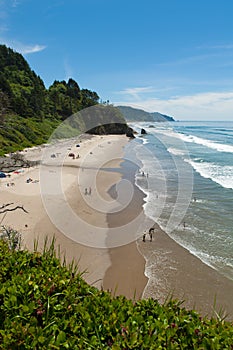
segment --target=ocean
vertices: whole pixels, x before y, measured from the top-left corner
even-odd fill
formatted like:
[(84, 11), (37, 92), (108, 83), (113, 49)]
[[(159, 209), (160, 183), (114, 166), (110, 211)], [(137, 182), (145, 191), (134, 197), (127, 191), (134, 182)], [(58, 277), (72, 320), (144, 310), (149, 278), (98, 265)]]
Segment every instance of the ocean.
[[(233, 122), (201, 122), (177, 122), (157, 123), (149, 122), (131, 123), (131, 127), (138, 132), (136, 139), (126, 147), (126, 152), (139, 166), (139, 170), (135, 175), (135, 183), (145, 194), (144, 212), (146, 216), (154, 221), (174, 240), (208, 265), (215, 269), (228, 278), (233, 280), (233, 137)], [(141, 128), (146, 130), (147, 134), (141, 135)], [(147, 277), (150, 272), (146, 271)]]

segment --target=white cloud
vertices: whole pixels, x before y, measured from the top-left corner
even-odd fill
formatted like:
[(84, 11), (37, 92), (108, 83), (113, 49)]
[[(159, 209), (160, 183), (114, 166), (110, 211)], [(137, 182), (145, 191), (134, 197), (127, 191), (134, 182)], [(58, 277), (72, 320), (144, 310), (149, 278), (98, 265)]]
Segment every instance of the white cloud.
[(16, 6), (20, 5), (20, 1), (18, 0), (13, 0), (12, 3), (12, 7), (18, 7)]
[[(0, 32), (1, 34), (8, 31), (8, 26), (6, 24), (2, 23), (0, 25)], [(0, 14), (0, 19), (1, 17), (1, 12)]]
[[(1, 20), (5, 20), (7, 17), (7, 11), (5, 1), (1, 1), (3, 2), (0, 1), (0, 15)], [(4, 23), (1, 23), (1, 27), (3, 24)]]
[(74, 74), (73, 75), (73, 70), (67, 59), (65, 59), (64, 63), (65, 79), (66, 80), (67, 80), (73, 76)]
[(231, 92), (209, 92), (196, 94), (192, 95), (182, 96), (175, 96), (168, 99), (155, 99), (155, 98), (132, 102), (116, 102), (115, 105), (128, 105), (136, 108), (140, 108), (150, 112), (156, 111), (173, 116), (175, 119), (190, 120), (233, 120), (233, 91)]
[(141, 98), (140, 95), (148, 93), (155, 92), (155, 89), (153, 87), (149, 86), (145, 87), (139, 87), (127, 88), (123, 90), (118, 92), (118, 94), (122, 94), (127, 95), (131, 98), (138, 100), (142, 99)]
[(141, 93), (152, 92), (154, 91), (154, 88), (150, 86), (148, 87), (141, 87), (127, 88), (121, 91), (123, 93), (125, 93), (132, 94), (132, 95)]
[(222, 50), (223, 49), (228, 50), (233, 49), (233, 44), (221, 44), (217, 45), (209, 45), (196, 47), (199, 49), (209, 49), (220, 50), (218, 49)]
[(10, 8), (15, 8), (19, 6), (19, 4), (20, 6), (23, 0), (0, 0), (0, 9), (3, 14), (4, 12), (4, 17), (5, 19), (8, 15), (8, 12), (12, 9)]
[(30, 45), (24, 44), (14, 40), (11, 40), (0, 38), (0, 43), (5, 45), (13, 49), (22, 54), (29, 54), (38, 52), (43, 50), (47, 47), (44, 45), (40, 45), (36, 44), (34, 45)]
[(202, 63), (211, 59), (218, 58), (222, 57), (224, 55), (220, 52), (216, 52), (212, 53), (199, 55), (196, 55), (185, 57), (172, 61), (162, 62), (157, 64), (157, 66), (163, 67), (170, 66), (178, 66), (192, 64), (197, 63)]
[(3, 32), (9, 31), (9, 27), (6, 23), (7, 18), (9, 17), (10, 9), (11, 8), (15, 8), (22, 4), (23, 0), (0, 0), (0, 18), (2, 19), (2, 23), (0, 25), (0, 32), (2, 36), (3, 37), (0, 37), (0, 43), (12, 48), (18, 52), (22, 54), (29, 54), (38, 52), (43, 50), (47, 47), (45, 45), (41, 45), (37, 44), (31, 45), (24, 44), (16, 40), (9, 39), (5, 39), (3, 36), (4, 36)]
[(38, 52), (43, 50), (47, 47), (44, 45), (40, 45), (36, 44), (34, 45), (22, 45), (18, 47), (18, 51), (23, 54), (29, 54)]

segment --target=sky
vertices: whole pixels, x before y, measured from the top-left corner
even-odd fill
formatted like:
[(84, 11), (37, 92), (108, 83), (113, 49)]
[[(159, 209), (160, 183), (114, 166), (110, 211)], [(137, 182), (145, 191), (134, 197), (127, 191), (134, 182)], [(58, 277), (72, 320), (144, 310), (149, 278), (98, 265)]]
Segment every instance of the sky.
[(23, 54), (30, 66), (43, 80), (47, 88), (56, 80), (67, 80), (71, 77), (78, 82), (80, 87), (96, 91), (102, 100), (108, 100), (115, 105), (127, 105), (153, 112), (157, 111), (172, 116), (177, 120), (233, 120), (233, 0), (227, 0), (68, 0), (0, 0), (0, 42)]

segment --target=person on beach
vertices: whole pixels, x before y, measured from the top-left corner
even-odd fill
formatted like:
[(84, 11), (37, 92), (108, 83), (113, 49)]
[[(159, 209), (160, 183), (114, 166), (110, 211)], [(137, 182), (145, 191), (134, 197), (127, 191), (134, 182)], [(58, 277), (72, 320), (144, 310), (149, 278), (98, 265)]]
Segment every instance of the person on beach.
[(89, 195), (91, 195), (92, 190), (90, 186), (89, 189)]
[(152, 228), (149, 229), (150, 242), (152, 242), (154, 230), (153, 226)]
[(89, 194), (88, 193), (87, 188), (85, 188), (85, 195)]
[(143, 235), (142, 241), (143, 239), (143, 242), (145, 242), (146, 234), (145, 232)]
[(149, 233), (150, 238), (150, 242), (152, 242), (152, 232)]

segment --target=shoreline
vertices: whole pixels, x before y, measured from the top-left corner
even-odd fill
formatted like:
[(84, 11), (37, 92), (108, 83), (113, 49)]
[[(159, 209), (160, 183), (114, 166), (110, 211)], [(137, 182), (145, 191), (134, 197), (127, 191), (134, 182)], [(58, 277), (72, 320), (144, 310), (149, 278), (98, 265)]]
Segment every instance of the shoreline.
[[(118, 247), (109, 249), (110, 258), (111, 264), (105, 274), (103, 284), (104, 288), (110, 291), (114, 295), (122, 295), (135, 300), (141, 299), (148, 280), (145, 274), (145, 266), (146, 262), (143, 256), (138, 250), (136, 240), (122, 245)], [(143, 214), (143, 218), (140, 219), (145, 221), (145, 217), (142, 211), (143, 194), (133, 183), (133, 196), (128, 206), (125, 207), (122, 211), (111, 214), (112, 213), (107, 214), (107, 221), (109, 229), (116, 227), (126, 225), (137, 217)], [(123, 180), (132, 176), (132, 169), (128, 173), (128, 167), (122, 164), (120, 170), (121, 176)], [(109, 191), (113, 198), (114, 196), (114, 187)]]
[[(104, 282), (104, 287), (117, 295), (122, 294), (128, 297), (138, 299), (152, 297), (158, 299), (160, 303), (164, 303), (170, 297), (183, 301), (182, 305), (188, 309), (193, 309), (200, 313), (202, 316), (215, 317), (219, 315), (229, 320), (233, 320), (233, 307), (232, 303), (233, 291), (233, 282), (203, 262), (197, 257), (176, 242), (155, 223), (148, 227), (155, 227), (155, 232), (151, 243), (148, 237), (144, 243), (141, 237), (131, 244), (111, 250), (110, 253), (111, 264), (105, 273)], [(130, 219), (133, 215), (137, 215), (140, 210), (144, 212), (143, 208), (145, 193), (134, 184), (134, 177), (135, 173), (128, 171), (128, 180), (130, 178), (135, 190), (135, 197), (130, 206), (119, 216), (107, 216), (108, 224), (110, 227), (115, 225), (126, 217)], [(126, 172), (121, 166), (121, 172), (123, 179)], [(138, 254), (132, 250), (136, 248), (138, 250)], [(135, 201), (137, 204), (137, 210), (135, 207)]]
[[(138, 246), (139, 250), (146, 260), (146, 268), (145, 273), (149, 275), (148, 283), (143, 294), (143, 298), (155, 297), (160, 303), (164, 303), (169, 297), (182, 301), (182, 305), (188, 309), (196, 310), (201, 316), (215, 317), (219, 315), (229, 320), (233, 320), (233, 307), (232, 303), (233, 289), (233, 282), (212, 268), (205, 264), (198, 258), (177, 243), (155, 224), (155, 233), (152, 242), (147, 241), (145, 242), (139, 241)], [(153, 263), (149, 262), (150, 254), (153, 254)]]

